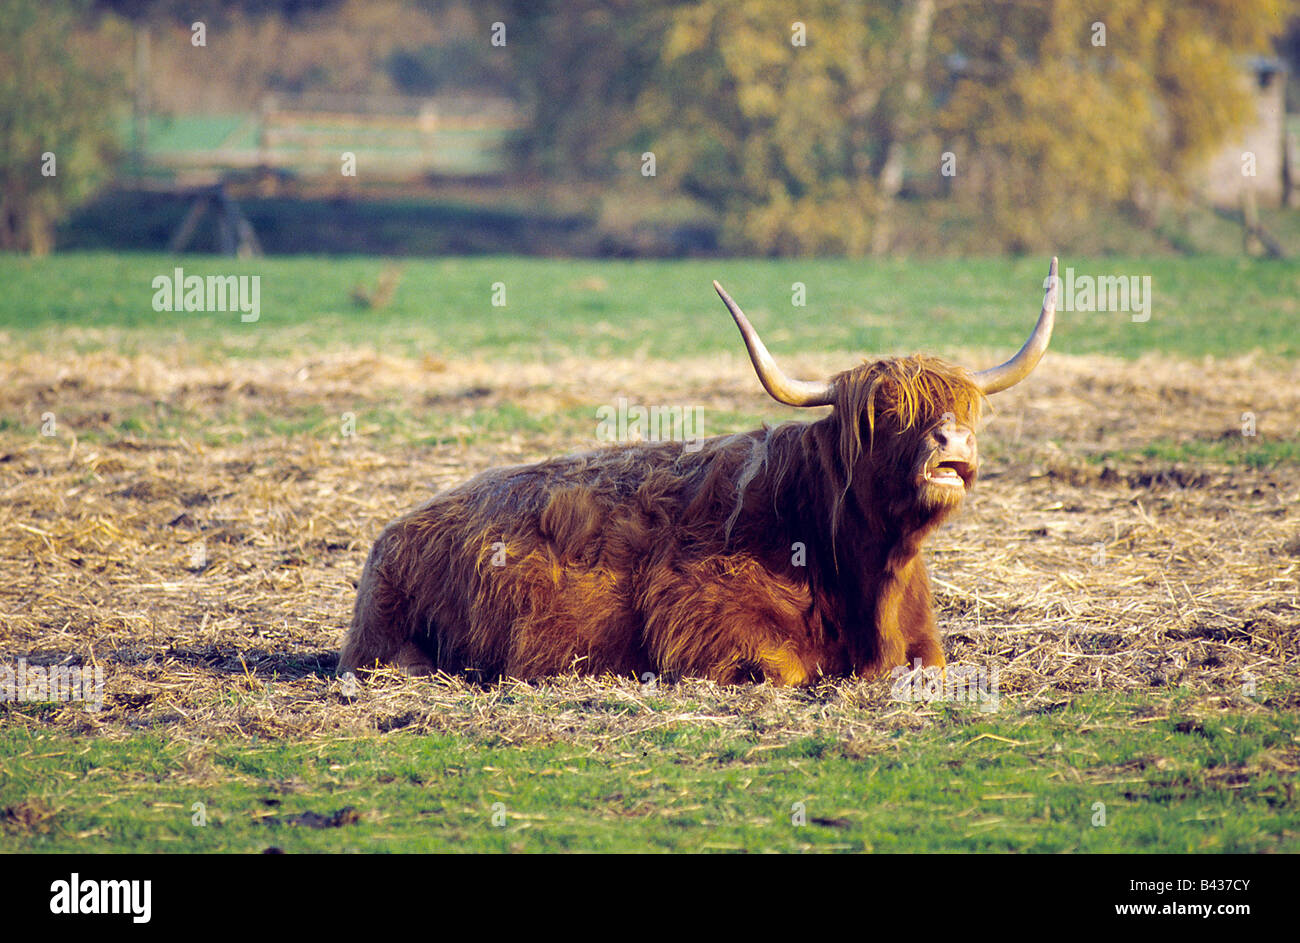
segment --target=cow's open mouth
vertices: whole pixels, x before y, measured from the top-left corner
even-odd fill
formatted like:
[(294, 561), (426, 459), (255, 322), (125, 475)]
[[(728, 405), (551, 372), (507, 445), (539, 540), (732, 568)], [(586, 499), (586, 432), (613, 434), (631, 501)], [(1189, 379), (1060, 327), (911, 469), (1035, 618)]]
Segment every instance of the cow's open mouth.
[(926, 467), (924, 475), (926, 481), (941, 486), (967, 488), (974, 476), (974, 468), (970, 463), (960, 460), (945, 460)]

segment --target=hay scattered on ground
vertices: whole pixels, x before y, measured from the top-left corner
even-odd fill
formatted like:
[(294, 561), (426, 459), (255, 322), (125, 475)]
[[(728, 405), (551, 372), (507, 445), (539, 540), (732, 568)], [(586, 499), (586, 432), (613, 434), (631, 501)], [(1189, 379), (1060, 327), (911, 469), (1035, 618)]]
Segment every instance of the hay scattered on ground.
[[(893, 699), (888, 682), (843, 681), (803, 692), (689, 681), (647, 689), (632, 679), (565, 679), (535, 686), (509, 682), (484, 689), (455, 678), (411, 679), (384, 673), (352, 690), (331, 675), (365, 554), (382, 525), (438, 489), (493, 466), (592, 446), (596, 407), (626, 395), (632, 402), (703, 406), (707, 434), (730, 432), (713, 417), (729, 412), (791, 419), (791, 412), (767, 402), (743, 359), (503, 364), (402, 358), (366, 351), (210, 364), (196, 351), (179, 347), (149, 355), (25, 353), (0, 364), (0, 439), (0, 664), (96, 664), (105, 672), (105, 704), (98, 714), (72, 703), (32, 714), (31, 705), (0, 706), (2, 720), (117, 735), (148, 727), (189, 741), (224, 736), (310, 737), (405, 729), (451, 731), (509, 742), (555, 738), (600, 742), (685, 721), (778, 740), (818, 733), (871, 747), (892, 726), (927, 724), (932, 708)], [(1152, 442), (1240, 438), (1243, 412), (1256, 415), (1259, 444), (1300, 430), (1300, 367), (1247, 359), (1198, 363), (1054, 357), (1030, 382), (1001, 397), (981, 440), (991, 456), (964, 512), (931, 541), (929, 557), (949, 660), (996, 672), (1002, 702), (1050, 706), (1085, 690), (1192, 691), (1203, 698), (1247, 705), (1249, 684), (1262, 693), (1296, 678), (1300, 649), (1300, 484), (1294, 464), (1261, 469), (1123, 455)], [(474, 411), (512, 403), (538, 418), (591, 407), (591, 431), (577, 440), (560, 424), (487, 431), (473, 427)], [(309, 431), (275, 432), (274, 417), (314, 410), (327, 417), (355, 414), (358, 435), (346, 438), (332, 419)], [(439, 445), (414, 445), (376, 419), (399, 408), (423, 416)], [(176, 433), (131, 432), (129, 418), (151, 411), (175, 424)], [(809, 375), (847, 366), (839, 358), (803, 358), (791, 363)], [(52, 412), (56, 436), (39, 434)]]

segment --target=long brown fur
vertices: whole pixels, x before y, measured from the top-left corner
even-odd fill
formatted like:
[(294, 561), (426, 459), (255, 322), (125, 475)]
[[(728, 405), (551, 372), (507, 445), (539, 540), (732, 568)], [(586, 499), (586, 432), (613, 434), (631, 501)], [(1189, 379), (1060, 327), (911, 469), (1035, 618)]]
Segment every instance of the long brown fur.
[(933, 358), (918, 356), (864, 364), (835, 378), (832, 412), (819, 420), (706, 439), (697, 452), (673, 442), (612, 447), (524, 466), (494, 469), (442, 494), (385, 528), (368, 557), (340, 661), (340, 672), (391, 662), (416, 673), (438, 670), (531, 679), (563, 672), (702, 677), (725, 683), (752, 680), (799, 686), (823, 676), (875, 676), (918, 658), (926, 665), (944, 664), (920, 545), (960, 501), (935, 502), (918, 488), (917, 473), (936, 452), (935, 429), (946, 420), (973, 431), (984, 401), (966, 371)]

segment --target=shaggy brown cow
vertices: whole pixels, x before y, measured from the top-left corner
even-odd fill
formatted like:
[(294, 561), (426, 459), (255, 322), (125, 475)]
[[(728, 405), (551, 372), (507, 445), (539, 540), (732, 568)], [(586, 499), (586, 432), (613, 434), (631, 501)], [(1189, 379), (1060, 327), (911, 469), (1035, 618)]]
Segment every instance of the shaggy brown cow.
[(832, 406), (820, 420), (706, 439), (696, 451), (674, 442), (617, 446), (529, 465), (489, 470), (387, 526), (369, 554), (339, 665), (340, 673), (388, 662), (413, 672), (466, 671), (484, 679), (506, 676), (528, 680), (564, 672), (703, 677), (722, 682), (764, 680), (783, 685), (805, 685), (824, 675), (875, 676), (918, 658), (927, 666), (944, 665), (920, 546), (929, 533), (958, 507), (977, 476), (975, 432), (985, 396), (1005, 389), (1029, 375), (1048, 345), (1054, 319), (1056, 259), (1041, 313), (1031, 338), (1007, 363), (975, 374), (932, 357), (916, 356), (865, 363), (819, 384), (789, 379), (777, 366), (743, 313), (715, 281), (715, 287), (738, 324), (760, 379), (773, 398), (792, 406)]

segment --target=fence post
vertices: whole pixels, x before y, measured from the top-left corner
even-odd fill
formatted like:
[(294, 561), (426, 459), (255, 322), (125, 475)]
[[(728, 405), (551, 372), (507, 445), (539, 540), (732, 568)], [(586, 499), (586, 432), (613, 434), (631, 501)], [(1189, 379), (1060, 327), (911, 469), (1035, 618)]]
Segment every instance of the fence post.
[(424, 99), (421, 104), (419, 112), (418, 124), (421, 135), (421, 154), (424, 165), (423, 169), (427, 171), (432, 170), (436, 153), (436, 132), (438, 123), (437, 106), (433, 99)]
[(274, 95), (268, 93), (262, 96), (259, 102), (256, 142), (258, 157), (258, 163), (263, 166), (271, 166), (270, 143), (270, 125), (276, 104)]

